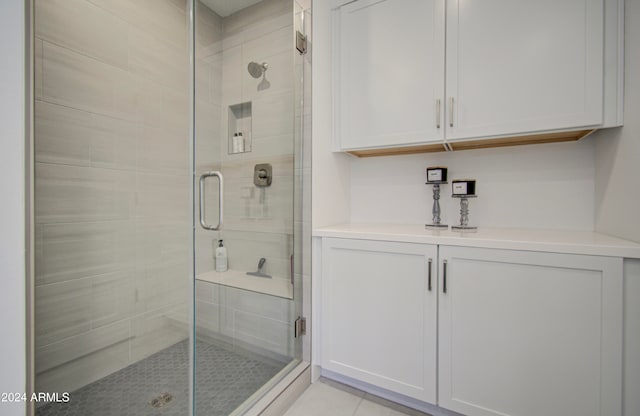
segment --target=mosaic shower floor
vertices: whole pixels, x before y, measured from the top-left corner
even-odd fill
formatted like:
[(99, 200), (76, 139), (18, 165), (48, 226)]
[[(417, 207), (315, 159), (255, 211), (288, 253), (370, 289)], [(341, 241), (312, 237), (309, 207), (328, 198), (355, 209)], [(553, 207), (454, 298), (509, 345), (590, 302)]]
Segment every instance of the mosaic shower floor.
[[(69, 403), (51, 403), (38, 409), (35, 416), (187, 416), (189, 407), (189, 341), (185, 340), (71, 393)], [(197, 341), (196, 346), (197, 353), (196, 394), (197, 401), (196, 414), (210, 416), (224, 416), (228, 415), (282, 369), (287, 364), (254, 357), (202, 341)], [(169, 393), (171, 398), (159, 399), (166, 402), (160, 408), (153, 407), (150, 403), (164, 393)]]

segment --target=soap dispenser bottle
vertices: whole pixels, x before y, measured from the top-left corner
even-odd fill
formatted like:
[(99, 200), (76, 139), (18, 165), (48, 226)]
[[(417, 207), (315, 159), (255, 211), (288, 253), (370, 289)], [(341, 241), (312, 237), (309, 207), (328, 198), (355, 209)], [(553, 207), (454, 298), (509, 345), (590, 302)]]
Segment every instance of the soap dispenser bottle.
[(215, 268), (216, 272), (223, 272), (227, 271), (228, 266), (227, 255), (227, 249), (223, 245), (223, 240), (219, 240), (219, 245), (215, 251)]

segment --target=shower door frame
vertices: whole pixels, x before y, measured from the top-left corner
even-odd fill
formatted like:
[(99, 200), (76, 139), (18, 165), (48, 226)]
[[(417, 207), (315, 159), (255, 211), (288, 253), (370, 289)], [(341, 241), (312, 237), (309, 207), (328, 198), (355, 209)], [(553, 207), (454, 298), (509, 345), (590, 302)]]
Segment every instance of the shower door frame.
[[(26, 132), (25, 160), (26, 178), (26, 230), (26, 312), (25, 316), (26, 334), (26, 384), (25, 388), (27, 397), (31, 397), (35, 390), (35, 244), (35, 211), (34, 207), (35, 195), (35, 138), (34, 134), (35, 118), (35, 58), (34, 54), (35, 48), (35, 22), (34, 18), (35, 0), (25, 0), (25, 38), (26, 102), (26, 117), (27, 121)], [(26, 406), (26, 415), (35, 416), (35, 403), (28, 399)]]

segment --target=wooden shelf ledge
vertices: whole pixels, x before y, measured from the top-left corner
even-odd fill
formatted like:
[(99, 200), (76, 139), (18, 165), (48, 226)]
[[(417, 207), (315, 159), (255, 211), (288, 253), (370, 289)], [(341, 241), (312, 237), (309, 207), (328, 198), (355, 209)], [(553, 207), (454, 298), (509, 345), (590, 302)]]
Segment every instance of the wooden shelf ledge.
[(448, 151), (465, 150), (500, 147), (561, 142), (576, 141), (592, 133), (594, 129), (583, 130), (519, 136), (488, 139), (471, 140), (467, 141), (442, 143), (391, 148), (367, 149), (346, 151), (350, 154), (359, 157), (393, 156), (398, 155), (426, 153)]

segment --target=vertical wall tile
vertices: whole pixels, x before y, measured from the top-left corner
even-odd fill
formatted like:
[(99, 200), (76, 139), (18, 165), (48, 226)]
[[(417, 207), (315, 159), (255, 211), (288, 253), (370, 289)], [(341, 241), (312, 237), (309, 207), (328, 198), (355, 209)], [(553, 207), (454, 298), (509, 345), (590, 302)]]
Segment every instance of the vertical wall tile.
[(69, 222), (128, 219), (133, 217), (134, 209), (135, 174), (131, 172), (60, 165), (37, 163), (35, 171), (36, 178), (35, 195), (36, 223)]
[(53, 224), (36, 224), (36, 283), (40, 285), (65, 281), (130, 269), (135, 265), (135, 223), (131, 221), (110, 221), (106, 222), (97, 222)]
[(180, 90), (186, 91), (189, 72), (188, 71), (188, 56), (186, 45), (175, 45), (164, 41), (152, 35), (134, 27), (129, 27), (129, 70), (140, 77), (156, 82), (170, 88), (176, 88)]
[(92, 166), (128, 170), (135, 169), (138, 139), (138, 134), (139, 130), (135, 123), (128, 121), (104, 116), (96, 114), (91, 115), (92, 128), (90, 136), (91, 140), (91, 162)]
[(48, 42), (44, 42), (43, 55), (43, 97), (49, 101), (82, 110), (105, 114), (113, 114), (115, 107), (113, 94), (116, 72), (113, 67), (75, 52), (58, 46)]
[(234, 313), (234, 336), (237, 340), (242, 341), (285, 356), (292, 356), (293, 352), (292, 349), (293, 345), (292, 328), (290, 324), (265, 318), (261, 316), (237, 310)]
[(128, 60), (127, 49), (127, 26), (125, 22), (112, 14), (84, 0), (35, 0), (35, 27), (36, 35), (50, 42), (67, 47), (107, 63), (126, 69)]
[(101, 350), (86, 356), (82, 356), (75, 360), (71, 361), (66, 364), (38, 374), (35, 381), (35, 391), (42, 392), (57, 393), (70, 392), (100, 379), (127, 366), (130, 362), (129, 357), (129, 343), (123, 342)]
[(270, 319), (284, 322), (286, 317), (283, 313), (283, 306), (287, 301), (281, 298), (233, 288), (229, 288), (226, 300), (228, 305), (237, 310), (263, 316)]
[(161, 174), (139, 172), (137, 175), (138, 187), (138, 199), (136, 217), (142, 219), (147, 219), (152, 218), (173, 221), (187, 221), (189, 218), (189, 188), (192, 179), (187, 176), (180, 176)]
[(242, 32), (244, 36), (243, 40), (248, 40), (265, 34), (274, 30), (283, 25), (291, 24), (291, 20), (292, 6), (290, 1), (284, 0), (267, 0), (246, 8), (231, 15), (224, 20), (224, 36), (230, 36)]
[(167, 316), (172, 312), (169, 309), (150, 312), (135, 318), (132, 322), (132, 334), (134, 338), (131, 343), (131, 360), (135, 362), (188, 338), (189, 334), (188, 325), (176, 321)]
[(196, 121), (195, 130), (196, 136), (195, 149), (196, 165), (199, 167), (204, 165), (211, 166), (219, 164), (222, 159), (222, 154), (227, 152), (227, 140), (224, 140), (221, 134), (221, 107), (201, 100), (196, 100)]
[(67, 164), (82, 166), (91, 166), (91, 138), (93, 133), (92, 126), (91, 114), (86, 112), (58, 105), (39, 101), (35, 102), (35, 161), (40, 162)]
[(198, 301), (196, 303), (196, 333), (199, 335), (203, 335), (211, 337), (219, 336), (221, 332), (221, 305)]
[(81, 279), (67, 282), (36, 286), (35, 293), (36, 347), (40, 347), (90, 330), (91, 310), (91, 282), (87, 279)]
[(292, 128), (294, 121), (294, 97), (293, 92), (285, 92), (278, 94), (273, 94), (255, 99), (253, 106), (253, 138), (261, 138), (275, 136), (284, 136), (292, 134)]
[(91, 310), (92, 328), (99, 328), (117, 321), (129, 318), (134, 313), (135, 291), (135, 269), (131, 269), (93, 277), (91, 279)]
[(176, 5), (174, 0), (87, 0), (90, 2), (110, 12), (129, 23), (130, 25), (145, 31), (151, 35), (180, 47), (186, 47), (187, 43), (187, 18), (184, 10)]
[[(189, 159), (189, 148), (188, 135), (183, 135), (170, 130), (145, 125), (140, 127), (137, 154), (137, 167), (140, 172), (152, 172), (186, 176), (188, 173)], [(160, 192), (162, 182), (158, 182), (158, 186), (153, 187)], [(183, 180), (180, 186), (185, 187), (188, 183)], [(143, 188), (143, 192), (146, 194), (147, 190)], [(175, 184), (175, 179), (170, 181)]]
[(129, 321), (124, 321), (94, 330), (36, 349), (36, 375), (56, 367), (70, 362), (80, 357), (89, 355), (98, 351), (124, 342), (128, 342), (130, 337), (130, 325)]
[(137, 246), (136, 253), (135, 294), (135, 313), (145, 312), (169, 306), (187, 303), (190, 295), (189, 233), (190, 227), (188, 222), (168, 222), (160, 220), (138, 220), (136, 235)]

